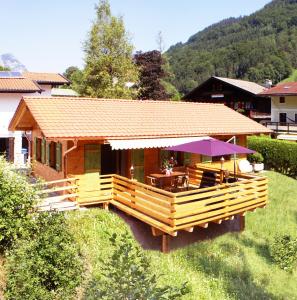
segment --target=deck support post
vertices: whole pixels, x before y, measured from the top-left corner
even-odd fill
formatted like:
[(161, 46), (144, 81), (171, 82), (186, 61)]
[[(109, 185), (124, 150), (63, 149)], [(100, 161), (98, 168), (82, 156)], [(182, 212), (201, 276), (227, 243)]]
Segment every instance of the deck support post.
[(163, 234), (162, 237), (162, 253), (169, 253), (170, 249), (169, 245), (170, 237), (168, 234)]
[(245, 227), (245, 216), (243, 215), (239, 215), (239, 223), (240, 231), (244, 231)]
[(105, 210), (109, 210), (109, 203), (108, 202), (104, 202), (103, 205), (103, 209)]

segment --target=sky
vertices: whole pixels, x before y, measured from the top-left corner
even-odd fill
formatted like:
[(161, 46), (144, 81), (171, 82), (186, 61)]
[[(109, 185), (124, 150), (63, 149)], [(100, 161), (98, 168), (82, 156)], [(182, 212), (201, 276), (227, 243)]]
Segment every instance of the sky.
[[(31, 71), (56, 72), (64, 72), (66, 68), (73, 65), (82, 68), (84, 63), (83, 43), (86, 39), (87, 35), (95, 16), (94, 8), (97, 0), (0, 0), (1, 23), (0, 30), (0, 54), (12, 53)], [(214, 23), (226, 18), (248, 15), (262, 8), (270, 0), (141, 0), (110, 0), (112, 13), (117, 16), (123, 16), (125, 25), (136, 51), (149, 51), (157, 48), (156, 37), (161, 30), (165, 49), (179, 42), (184, 42), (195, 33)]]

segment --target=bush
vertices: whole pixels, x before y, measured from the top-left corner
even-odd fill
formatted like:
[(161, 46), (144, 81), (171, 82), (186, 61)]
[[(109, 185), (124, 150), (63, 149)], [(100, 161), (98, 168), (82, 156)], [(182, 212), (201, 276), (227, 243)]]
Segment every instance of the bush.
[(114, 233), (110, 239), (112, 245), (115, 249), (107, 261), (102, 262), (103, 266), (101, 276), (93, 279), (90, 283), (87, 291), (85, 299), (90, 300), (96, 299), (109, 300), (119, 299), (140, 300), (151, 300), (156, 299), (160, 300), (171, 299), (180, 299), (181, 297), (189, 292), (186, 282), (180, 287), (173, 287), (169, 286), (161, 287), (157, 287), (158, 276), (151, 274), (151, 270), (150, 263), (148, 259), (140, 248), (134, 246), (130, 237), (127, 233), (122, 235), (118, 238)]
[(292, 268), (296, 265), (297, 259), (297, 238), (293, 240), (290, 236), (286, 235), (283, 235), (285, 236), (280, 236), (275, 238), (274, 241), (270, 247), (270, 252), (274, 262), (281, 268), (285, 270), (292, 270)]
[(41, 299), (45, 300), (50, 299), (72, 299), (75, 293), (76, 287), (80, 284), (83, 270), (82, 266), (82, 262), (79, 256), (79, 250), (72, 236), (68, 231), (64, 215), (57, 213), (41, 213), (35, 220), (34, 229), (30, 238), (21, 240), (17, 242), (14, 248), (9, 252), (7, 260), (7, 285), (5, 293), (6, 299), (12, 299), (16, 300), (27, 299)]
[(261, 163), (265, 160), (264, 159), (261, 153), (257, 152), (255, 153), (247, 155), (249, 156), (247, 157), (250, 163)]
[(262, 154), (266, 168), (271, 169), (294, 178), (297, 178), (297, 143), (292, 142), (273, 139), (266, 137), (257, 137), (253, 136), (248, 138), (248, 147)]
[(0, 251), (2, 252), (10, 248), (15, 241), (27, 234), (32, 222), (32, 213), (35, 202), (38, 198), (35, 191), (28, 183), (26, 177), (15, 172), (12, 165), (6, 162), (4, 158), (0, 156), (0, 229)]

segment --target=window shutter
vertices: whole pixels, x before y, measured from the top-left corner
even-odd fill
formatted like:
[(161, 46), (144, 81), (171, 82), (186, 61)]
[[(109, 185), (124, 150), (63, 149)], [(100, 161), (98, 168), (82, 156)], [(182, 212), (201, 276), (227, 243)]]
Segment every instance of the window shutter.
[(56, 169), (58, 172), (61, 171), (62, 157), (62, 144), (60, 143), (56, 143)]
[(46, 164), (49, 165), (50, 165), (50, 147), (51, 143), (49, 142), (50, 143), (46, 143)]
[(37, 156), (37, 143), (38, 139), (36, 136), (34, 139), (33, 151), (34, 151), (33, 155), (33, 159), (36, 160)]
[(42, 139), (41, 148), (41, 163), (45, 164), (46, 148), (46, 142), (45, 138)]
[(191, 163), (191, 153), (185, 152), (184, 155), (184, 163), (183, 161), (184, 166), (189, 166)]

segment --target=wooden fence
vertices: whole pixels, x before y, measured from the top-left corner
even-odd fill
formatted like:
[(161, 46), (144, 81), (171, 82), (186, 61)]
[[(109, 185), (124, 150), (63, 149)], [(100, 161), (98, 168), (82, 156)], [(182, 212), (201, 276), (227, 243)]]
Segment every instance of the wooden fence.
[[(71, 209), (75, 208), (78, 197), (78, 187), (76, 178), (68, 178), (64, 179), (58, 180), (53, 181), (43, 182), (32, 184), (38, 189), (38, 193), (41, 199), (37, 205), (38, 211), (53, 210), (51, 209), (64, 210)], [(72, 201), (68, 203), (67, 201)]]

